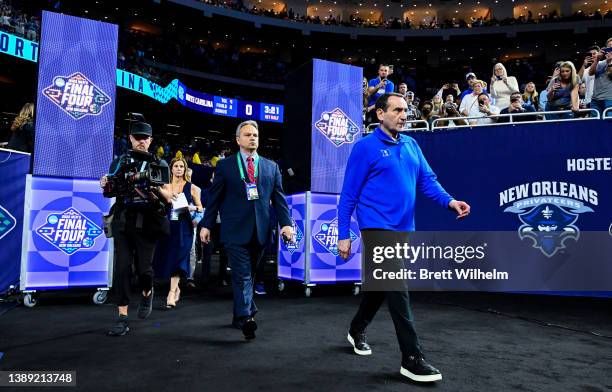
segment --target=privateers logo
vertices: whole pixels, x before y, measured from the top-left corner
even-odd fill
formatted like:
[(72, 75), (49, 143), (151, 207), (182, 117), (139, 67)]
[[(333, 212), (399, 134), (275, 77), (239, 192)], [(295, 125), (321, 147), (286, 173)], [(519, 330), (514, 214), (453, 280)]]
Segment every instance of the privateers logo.
[(331, 111), (322, 113), (320, 119), (315, 123), (315, 127), (329, 140), (337, 147), (339, 147), (346, 143), (353, 143), (355, 139), (355, 135), (361, 130), (340, 108), (336, 108)]
[(15, 218), (9, 212), (9, 211), (4, 208), (0, 205), (0, 239), (1, 239), (10, 233), (15, 227), (17, 222)]
[(512, 203), (512, 205), (505, 208), (504, 212), (516, 213), (522, 224), (518, 230), (519, 237), (523, 240), (529, 238), (533, 243), (533, 247), (539, 249), (546, 256), (550, 258), (560, 250), (565, 248), (567, 240), (571, 239), (577, 242), (580, 236), (580, 231), (576, 223), (581, 213), (593, 212), (593, 208), (586, 205), (598, 206), (598, 196), (596, 191), (583, 186), (570, 183), (553, 181), (542, 181), (518, 185), (499, 193), (499, 199), (500, 207)]
[[(322, 223), (318, 232), (314, 236), (316, 241), (324, 247), (327, 251), (335, 256), (339, 256), (338, 247), (338, 222), (337, 217), (331, 221)], [(357, 239), (357, 235), (350, 229), (350, 234), (351, 243)]]
[(291, 218), (293, 229), (294, 234), (295, 232), (295, 242), (291, 242), (285, 243), (285, 245), (288, 251), (292, 254), (299, 249), (301, 242), (303, 238), (303, 233), (296, 221), (292, 218)]
[(46, 223), (37, 229), (36, 233), (55, 247), (70, 256), (81, 249), (88, 249), (94, 246), (96, 240), (102, 233), (102, 229), (76, 209), (72, 207), (61, 213), (54, 213), (47, 216)]
[(43, 89), (43, 94), (72, 117), (77, 120), (87, 115), (99, 115), (102, 111), (103, 106), (107, 104), (111, 101), (110, 97), (106, 94), (85, 76), (81, 72), (76, 72), (69, 76), (56, 76), (53, 81), (53, 84)]

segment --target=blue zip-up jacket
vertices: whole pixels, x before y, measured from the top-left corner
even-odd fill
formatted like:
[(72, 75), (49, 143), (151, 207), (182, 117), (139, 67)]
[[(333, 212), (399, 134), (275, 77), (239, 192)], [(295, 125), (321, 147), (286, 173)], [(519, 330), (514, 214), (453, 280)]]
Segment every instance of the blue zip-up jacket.
[(426, 160), (419, 146), (413, 138), (400, 134), (399, 140), (395, 141), (378, 127), (371, 135), (365, 137), (355, 144), (348, 161), (338, 208), (338, 220), (339, 240), (349, 238), (350, 217), (356, 207), (359, 229), (383, 229), (397, 231), (415, 231), (414, 213), (417, 188), (435, 202), (446, 208), (453, 198), (443, 189)]

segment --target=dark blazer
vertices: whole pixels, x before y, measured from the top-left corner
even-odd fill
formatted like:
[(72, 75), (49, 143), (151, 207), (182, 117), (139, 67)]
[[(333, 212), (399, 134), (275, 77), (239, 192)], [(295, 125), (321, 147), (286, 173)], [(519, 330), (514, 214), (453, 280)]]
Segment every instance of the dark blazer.
[(256, 227), (258, 242), (263, 245), (269, 240), (270, 221), (270, 201), (274, 207), (280, 226), (291, 226), (291, 222), (288, 207), (282, 187), (281, 173), (276, 163), (260, 156), (259, 163), (257, 187), (259, 200), (247, 201), (245, 184), (240, 175), (236, 153), (217, 162), (214, 180), (208, 192), (205, 215), (202, 226), (210, 229), (214, 228), (218, 210), (221, 217), (221, 242), (242, 245), (249, 243)]

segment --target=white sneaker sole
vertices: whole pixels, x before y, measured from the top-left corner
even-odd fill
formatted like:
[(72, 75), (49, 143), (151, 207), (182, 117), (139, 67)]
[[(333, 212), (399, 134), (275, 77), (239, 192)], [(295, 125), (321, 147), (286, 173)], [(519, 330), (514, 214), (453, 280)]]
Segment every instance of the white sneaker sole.
[(442, 379), (442, 375), (440, 374), (428, 375), (416, 375), (404, 368), (402, 366), (400, 369), (400, 374), (414, 381), (419, 382), (433, 382), (438, 381)]
[(354, 340), (349, 333), (347, 336), (348, 341), (350, 342), (354, 349), (354, 352), (359, 355), (365, 356), (373, 354), (371, 350), (358, 350), (355, 345)]

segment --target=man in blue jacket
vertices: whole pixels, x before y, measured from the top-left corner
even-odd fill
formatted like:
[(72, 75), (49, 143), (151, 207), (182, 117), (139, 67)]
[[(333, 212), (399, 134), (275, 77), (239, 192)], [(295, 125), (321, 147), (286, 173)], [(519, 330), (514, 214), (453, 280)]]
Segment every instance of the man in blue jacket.
[(258, 141), (258, 124), (254, 121), (245, 121), (239, 125), (236, 131), (236, 140), (241, 152), (225, 158), (217, 163), (213, 182), (209, 190), (203, 222), (200, 234), (201, 241), (206, 244), (210, 241), (210, 231), (214, 227), (218, 211), (221, 217), (221, 240), (224, 244), (232, 271), (232, 283), (234, 303), (234, 319), (233, 324), (241, 328), (246, 340), (254, 339), (257, 325), (254, 319), (257, 308), (253, 300), (253, 276), (261, 259), (270, 235), (270, 203), (274, 208), (280, 224), (282, 237), (292, 239), (292, 224), (282, 187), (281, 173), (276, 163), (257, 155)]
[[(404, 127), (407, 116), (407, 105), (400, 93), (383, 94), (376, 102), (375, 107), (380, 126), (370, 135), (357, 142), (352, 151), (347, 164), (338, 210), (338, 252), (345, 260), (351, 255), (350, 218), (355, 208), (363, 243), (367, 245), (376, 231), (408, 232), (415, 230), (414, 217), (415, 198), (417, 188), (440, 206), (456, 211), (459, 219), (468, 216), (471, 207), (465, 202), (454, 200), (438, 182), (415, 140), (399, 133)], [(421, 351), (415, 329), (407, 291), (365, 291), (360, 307), (352, 322), (347, 338), (354, 348), (354, 352), (360, 355), (371, 355), (371, 349), (367, 342), (365, 330), (386, 297), (402, 354), (401, 374), (417, 382), (430, 382), (440, 380), (442, 376), (438, 370), (426, 362)]]

